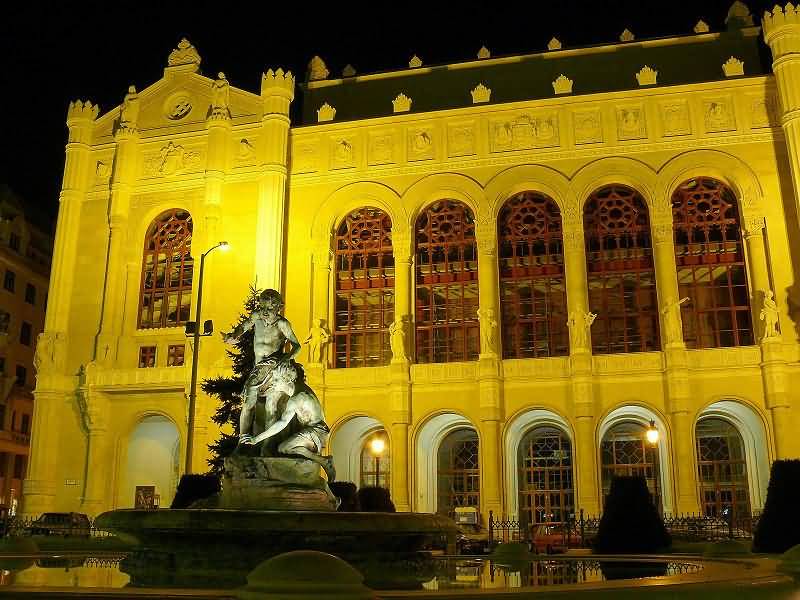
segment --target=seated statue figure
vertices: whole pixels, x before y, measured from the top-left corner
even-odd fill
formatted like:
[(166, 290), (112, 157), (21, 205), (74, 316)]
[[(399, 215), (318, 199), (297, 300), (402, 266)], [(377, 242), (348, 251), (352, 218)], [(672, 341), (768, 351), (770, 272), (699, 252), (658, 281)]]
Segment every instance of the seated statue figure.
[(283, 433), (286, 437), (279, 444), (277, 448), (278, 454), (300, 456), (319, 464), (324, 470), (329, 481), (334, 481), (336, 475), (332, 456), (322, 456), (321, 453), (327, 441), (330, 430), (325, 422), (322, 406), (313, 391), (306, 385), (301, 367), (291, 359), (279, 362), (273, 369), (267, 391), (266, 404), (279, 408), (280, 416), (260, 434), (244, 442), (250, 444), (268, 443), (273, 438)]

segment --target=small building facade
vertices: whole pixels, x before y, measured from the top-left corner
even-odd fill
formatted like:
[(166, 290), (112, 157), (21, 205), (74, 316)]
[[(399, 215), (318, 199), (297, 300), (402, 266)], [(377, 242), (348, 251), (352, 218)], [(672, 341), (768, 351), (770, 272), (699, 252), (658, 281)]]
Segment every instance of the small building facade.
[[(564, 48), (555, 38), (543, 54), (494, 58), (483, 48), (475, 61), (428, 67), (415, 57), (404, 70), (333, 78), (321, 58), (312, 59), (294, 122), (295, 77), (280, 69), (264, 72), (259, 94), (199, 74), (200, 54), (186, 39), (171, 54), (162, 79), (141, 91), (129, 90), (122, 105), (104, 113), (87, 100), (69, 105), (67, 154), (42, 358), (37, 377), (33, 450), (24, 506), (30, 515), (55, 508), (91, 513), (133, 505), (137, 487), (154, 485), (163, 505), (171, 499), (186, 449), (190, 349), (182, 328), (196, 307), (198, 257), (224, 239), (231, 250), (206, 255), (201, 320), (212, 319), (218, 332), (235, 324), (250, 285), (283, 291), (288, 317), (301, 340), (316, 326), (331, 333), (328, 345), (301, 355), (310, 384), (324, 402), (339, 479), (388, 486), (398, 510), (451, 512), (461, 504), (532, 522), (560, 521), (581, 509), (595, 515), (614, 474), (644, 474), (664, 513), (755, 511), (763, 506), (771, 461), (800, 455), (800, 400), (793, 391), (800, 382), (796, 275), (800, 251), (798, 220), (800, 15), (791, 4), (766, 14), (759, 28), (742, 2), (735, 2), (722, 31), (712, 32), (700, 21), (691, 35), (638, 41), (629, 31), (608, 47)], [(205, 471), (206, 447), (219, 433), (210, 419), (216, 401), (200, 395), (195, 413), (193, 470)], [(201, 340), (200, 378), (229, 372), (230, 364), (218, 335)], [(773, 66), (761, 64), (764, 43), (772, 51)], [(102, 244), (77, 243), (102, 232)], [(657, 444), (647, 442), (647, 429), (659, 431)]]

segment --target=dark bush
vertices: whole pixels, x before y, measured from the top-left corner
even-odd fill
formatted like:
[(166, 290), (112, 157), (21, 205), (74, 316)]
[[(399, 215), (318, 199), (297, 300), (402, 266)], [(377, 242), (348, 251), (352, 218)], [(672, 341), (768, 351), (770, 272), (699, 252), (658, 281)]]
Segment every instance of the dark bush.
[(800, 522), (798, 518), (797, 509), (800, 498), (800, 460), (776, 460), (772, 466), (765, 505), (754, 536), (753, 549), (759, 552), (782, 553), (795, 545), (800, 544)]
[(340, 512), (360, 512), (359, 498), (356, 485), (351, 482), (334, 481), (328, 484), (334, 495), (341, 501), (337, 510)]
[(606, 499), (604, 510), (599, 526), (595, 546), (597, 553), (645, 553), (654, 552), (667, 548), (671, 545), (671, 539), (652, 501), (644, 477), (615, 477), (612, 481), (610, 492)]
[(175, 496), (170, 507), (174, 509), (180, 509), (187, 508), (194, 502), (208, 497), (219, 492), (221, 488), (219, 478), (211, 472), (204, 474), (184, 474), (181, 478), (177, 488)]
[(358, 498), (361, 511), (366, 512), (397, 512), (391, 498), (389, 492), (386, 488), (369, 486), (363, 487), (358, 491)]

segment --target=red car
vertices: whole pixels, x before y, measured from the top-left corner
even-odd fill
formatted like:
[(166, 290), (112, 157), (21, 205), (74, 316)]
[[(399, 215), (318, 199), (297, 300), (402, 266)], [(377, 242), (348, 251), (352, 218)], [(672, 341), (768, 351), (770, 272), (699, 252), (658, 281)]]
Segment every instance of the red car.
[(550, 554), (566, 552), (568, 548), (577, 547), (581, 547), (581, 540), (579, 534), (574, 531), (566, 532), (562, 524), (540, 524), (533, 526), (532, 532), (532, 548), (537, 553), (543, 553)]

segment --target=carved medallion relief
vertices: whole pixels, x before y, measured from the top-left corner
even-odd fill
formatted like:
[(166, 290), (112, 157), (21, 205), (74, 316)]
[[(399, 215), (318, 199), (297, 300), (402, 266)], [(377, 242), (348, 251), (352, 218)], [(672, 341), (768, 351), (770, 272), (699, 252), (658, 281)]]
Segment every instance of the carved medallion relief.
[(703, 111), (705, 128), (706, 132), (721, 132), (734, 130), (736, 126), (732, 103), (730, 97), (722, 97), (720, 98), (708, 99), (703, 101)]
[(448, 125), (448, 136), (447, 140), (448, 152), (448, 156), (453, 157), (469, 156), (476, 154), (475, 141), (475, 124), (471, 122), (469, 123), (452, 123)]
[(663, 134), (666, 137), (691, 134), (691, 126), (688, 106), (686, 101), (680, 100), (674, 101), (662, 102), (659, 107)]
[(532, 114), (523, 114), (511, 120), (499, 120), (491, 122), (490, 131), (493, 152), (499, 152), (559, 146), (558, 115), (554, 112), (544, 112)]
[(573, 112), (573, 122), (575, 143), (579, 145), (582, 144), (599, 143), (603, 142), (602, 116), (599, 109), (592, 109), (594, 110), (579, 111)]
[(316, 171), (318, 168), (318, 154), (317, 149), (319, 145), (318, 140), (308, 140), (294, 145), (294, 150), (292, 158), (293, 167), (292, 170), (296, 173), (307, 173)]
[(193, 107), (192, 99), (189, 93), (185, 91), (180, 91), (168, 97), (163, 106), (163, 112), (166, 119), (173, 121), (180, 120), (188, 116)]
[(618, 140), (630, 140), (645, 139), (647, 135), (644, 109), (642, 105), (629, 105), (629, 106), (616, 107), (617, 129)]
[(391, 132), (370, 132), (368, 148), (368, 165), (378, 165), (391, 164), (396, 162), (396, 150), (395, 135)]
[(425, 127), (423, 128), (412, 128), (408, 130), (408, 161), (430, 160), (434, 158), (434, 132), (432, 127)]
[(353, 137), (344, 136), (331, 139), (331, 168), (335, 169), (352, 168), (356, 166), (355, 145), (355, 141)]

